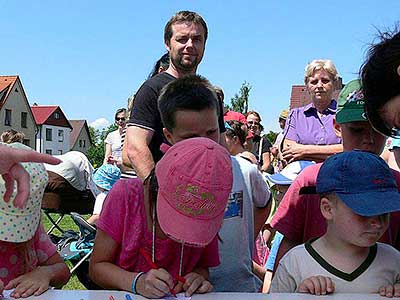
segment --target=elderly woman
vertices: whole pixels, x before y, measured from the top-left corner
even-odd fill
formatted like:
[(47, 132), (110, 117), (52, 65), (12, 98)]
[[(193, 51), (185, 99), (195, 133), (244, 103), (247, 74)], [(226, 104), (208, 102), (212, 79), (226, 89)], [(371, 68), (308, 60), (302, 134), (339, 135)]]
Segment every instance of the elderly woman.
[(377, 44), (372, 46), (369, 51), (369, 55), (361, 70), (361, 76), (364, 93), (366, 101), (365, 105), (369, 121), (375, 129), (385, 135), (400, 139), (400, 31), (398, 32), (389, 32), (381, 34), (381, 41)]
[(332, 98), (335, 86), (339, 77), (336, 68), (331, 60), (314, 60), (306, 66), (305, 73), (305, 80), (306, 88), (312, 99), (311, 103), (303, 107), (292, 109), (286, 122), (285, 135), (282, 156), (289, 163), (293, 161), (300, 160), (322, 161), (331, 155), (342, 151), (341, 140), (335, 133), (333, 125), (337, 102)]
[(126, 126), (126, 115), (127, 113), (125, 108), (121, 108), (116, 111), (115, 116), (115, 122), (118, 127), (118, 129), (109, 133), (104, 141), (105, 145), (105, 154), (104, 163), (116, 164), (118, 166), (122, 165), (122, 143), (121, 136), (122, 136)]

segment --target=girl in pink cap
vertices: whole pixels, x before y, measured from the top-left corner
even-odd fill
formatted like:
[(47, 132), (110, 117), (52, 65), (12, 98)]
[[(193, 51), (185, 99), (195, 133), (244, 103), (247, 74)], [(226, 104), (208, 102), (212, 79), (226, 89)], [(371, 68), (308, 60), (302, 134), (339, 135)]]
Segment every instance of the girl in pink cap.
[(208, 138), (190, 138), (172, 146), (158, 163), (152, 176), (144, 182), (145, 189), (139, 179), (121, 179), (115, 184), (106, 197), (97, 227), (98, 230), (93, 253), (90, 262), (90, 277), (97, 284), (104, 288), (125, 290), (150, 298), (160, 298), (170, 293), (185, 292), (186, 297), (196, 293), (205, 293), (211, 291), (212, 286), (208, 279), (208, 268), (219, 265), (217, 234), (222, 222), (232, 184), (232, 171), (230, 155), (226, 149)]

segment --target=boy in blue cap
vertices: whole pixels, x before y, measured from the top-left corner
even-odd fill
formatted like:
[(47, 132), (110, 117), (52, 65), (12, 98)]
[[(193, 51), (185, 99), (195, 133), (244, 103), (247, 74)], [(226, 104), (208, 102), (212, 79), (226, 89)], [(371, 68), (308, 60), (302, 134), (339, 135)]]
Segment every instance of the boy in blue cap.
[(318, 174), (316, 187), (321, 199), (320, 204), (321, 212), (327, 222), (327, 232), (319, 238), (313, 239), (289, 251), (280, 262), (271, 286), (271, 292), (300, 292), (320, 295), (334, 292), (341, 293), (378, 293), (382, 296), (391, 297), (400, 297), (400, 253), (390, 245), (377, 242), (389, 226), (389, 213), (400, 210), (400, 197), (395, 180), (391, 171), (385, 162), (379, 157), (372, 153), (355, 150), (338, 154), (327, 159), (322, 166)]

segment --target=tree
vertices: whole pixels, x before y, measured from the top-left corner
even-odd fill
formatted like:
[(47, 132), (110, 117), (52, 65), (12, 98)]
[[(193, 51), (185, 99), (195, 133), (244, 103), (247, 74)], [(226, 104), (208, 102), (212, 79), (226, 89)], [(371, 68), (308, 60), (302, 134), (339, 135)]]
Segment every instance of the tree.
[(276, 133), (270, 130), (268, 134), (267, 132), (265, 135), (269, 140), (272, 144), (274, 143), (278, 134), (279, 133)]
[(242, 85), (239, 91), (239, 94), (236, 93), (232, 99), (231, 97), (231, 109), (234, 111), (242, 113), (242, 114), (246, 114), (248, 111), (249, 94), (251, 89), (252, 88), (250, 84), (245, 81)]
[(116, 130), (118, 128), (116, 124), (111, 124), (110, 126), (106, 128), (101, 131), (90, 126), (89, 127), (89, 133), (93, 143), (91, 147), (88, 150), (87, 156), (92, 165), (96, 168), (101, 166), (103, 163), (105, 154), (105, 150), (104, 141), (107, 136), (109, 132)]

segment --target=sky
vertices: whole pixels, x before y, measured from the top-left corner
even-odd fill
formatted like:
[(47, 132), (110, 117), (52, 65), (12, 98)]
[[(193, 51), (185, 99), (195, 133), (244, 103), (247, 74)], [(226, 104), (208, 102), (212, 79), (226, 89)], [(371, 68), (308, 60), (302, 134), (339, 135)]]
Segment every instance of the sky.
[(245, 80), (251, 85), (249, 108), (259, 112), (266, 131), (279, 131), (278, 118), (280, 111), (289, 107), (291, 85), (303, 83), (304, 69), (307, 63), (317, 58), (330, 59), (334, 62), (344, 83), (356, 77), (370, 43), (376, 41), (377, 31), (392, 28), (400, 21), (400, 0), (326, 1), (268, 0), (236, 1), (204, 0), (102, 1), (68, 0), (24, 1), (0, 0), (0, 33), (2, 44), (0, 51), (0, 75), (19, 75), (30, 104), (49, 105), (59, 105), (69, 119), (85, 119), (91, 124), (107, 124), (113, 121), (115, 110), (127, 106), (127, 98), (135, 92), (145, 80), (155, 62), (165, 51), (163, 40), (164, 25), (179, 10), (192, 10), (200, 14), (207, 22), (209, 33), (204, 57), (197, 71), (215, 84), (223, 88), (228, 104)]

